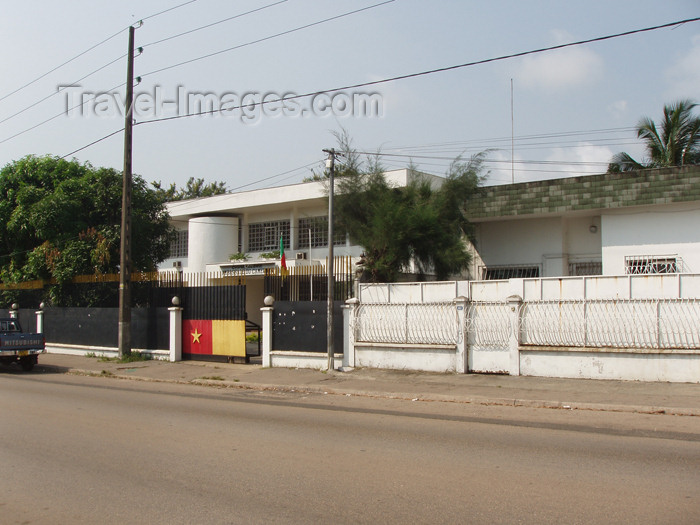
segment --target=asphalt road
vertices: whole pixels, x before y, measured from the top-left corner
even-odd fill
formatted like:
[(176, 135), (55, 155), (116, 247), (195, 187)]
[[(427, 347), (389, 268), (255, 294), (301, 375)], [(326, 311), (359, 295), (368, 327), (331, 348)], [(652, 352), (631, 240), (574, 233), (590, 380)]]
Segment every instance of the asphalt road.
[(107, 523), (558, 523), (698, 523), (700, 517), (700, 418), (657, 415), (623, 414), (403, 401), (314, 394), (260, 392), (64, 375), (24, 375), (0, 370), (0, 523), (42, 524)]

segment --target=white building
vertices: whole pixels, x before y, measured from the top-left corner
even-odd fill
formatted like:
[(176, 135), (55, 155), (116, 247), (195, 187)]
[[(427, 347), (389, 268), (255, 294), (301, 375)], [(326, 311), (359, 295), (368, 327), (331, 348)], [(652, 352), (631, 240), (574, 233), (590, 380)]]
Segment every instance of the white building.
[(478, 279), (494, 279), (512, 277), (548, 277), (586, 275), (617, 275), (647, 273), (700, 273), (700, 165), (681, 168), (654, 169), (627, 173), (607, 174), (487, 187), (482, 196), (471, 205), (469, 216), (477, 224), (476, 251), (470, 277)]
[[(513, 277), (548, 277), (603, 274), (700, 272), (700, 166), (607, 174), (487, 187), (469, 208), (469, 216), (477, 226), (473, 263), (468, 276), (454, 276), (476, 279), (499, 279)], [(190, 272), (240, 270), (244, 268), (248, 275), (261, 275), (264, 268), (279, 265), (279, 258), (264, 259), (262, 255), (278, 251), (281, 236), (289, 265), (325, 265), (327, 253), (327, 192), (322, 182), (305, 183), (170, 203), (168, 209), (179, 235), (169, 257), (161, 266), (162, 271), (177, 267)], [(263, 299), (263, 278), (251, 278), (247, 280), (248, 311), (255, 320)], [(335, 240), (334, 255), (359, 257), (363, 249), (341, 236)], [(397, 186), (405, 186), (412, 176), (408, 169), (386, 172), (388, 181)], [(231, 255), (247, 254), (248, 260), (232, 260)]]
[[(187, 272), (214, 272), (235, 270), (247, 274), (247, 309), (252, 320), (258, 320), (264, 296), (262, 274), (265, 268), (279, 266), (279, 244), (282, 237), (288, 267), (314, 265), (325, 267), (328, 253), (328, 194), (325, 182), (308, 182), (300, 184), (234, 193), (184, 201), (173, 202), (168, 205), (171, 221), (177, 232), (177, 238), (172, 247), (170, 257), (159, 266), (162, 271), (177, 269)], [(334, 255), (360, 258), (362, 247), (351, 244), (345, 236), (337, 235), (334, 245)], [(396, 187), (404, 186), (415, 176), (409, 169), (386, 172), (387, 181)], [(233, 254), (245, 254), (246, 259), (232, 259)], [(427, 176), (439, 183), (440, 177)]]

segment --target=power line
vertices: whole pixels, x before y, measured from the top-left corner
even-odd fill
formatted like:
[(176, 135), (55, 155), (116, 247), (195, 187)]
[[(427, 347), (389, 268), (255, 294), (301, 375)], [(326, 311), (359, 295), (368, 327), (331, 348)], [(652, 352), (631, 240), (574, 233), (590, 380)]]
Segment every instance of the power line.
[[(534, 54), (601, 41), (677, 26), (688, 23), (699, 21), (699, 17), (664, 24), (574, 42), (486, 59), (440, 68), (368, 82), (355, 84), (337, 88), (317, 91), (300, 95), (285, 97), (285, 100), (305, 98), (322, 94), (374, 85), (452, 70)], [(191, 113), (142, 121), (136, 124), (147, 124), (209, 114), (220, 113), (222, 109), (215, 110), (210, 110)], [(325, 21), (342, 17), (357, 12), (373, 8), (394, 1), (388, 1), (334, 17)], [(277, 99), (250, 103), (245, 106), (255, 106), (279, 102), (284, 99)], [(151, 74), (194, 61), (192, 60), (151, 72)], [(109, 135), (75, 151), (79, 151), (111, 136)], [(308, 27), (324, 22), (320, 21), (303, 27)], [(242, 103), (237, 109), (243, 108)], [(293, 32), (301, 28), (288, 31)], [(214, 53), (218, 54), (227, 50)]]
[(75, 81), (60, 87), (55, 91), (48, 95), (0, 121), (1, 124), (21, 114), (44, 101), (62, 92), (68, 87), (77, 85), (78, 83), (87, 78), (113, 64), (124, 58), (127, 54), (123, 54), (115, 59), (89, 73), (86, 75)]
[(186, 5), (196, 2), (198, 0), (188, 0), (188, 1), (161, 11), (140, 19), (142, 21), (149, 19), (154, 18), (166, 13), (180, 8)]
[(387, 0), (382, 2), (369, 6), (351, 11), (321, 20), (292, 29), (271, 35), (218, 51), (214, 52), (168, 66), (142, 74), (141, 77), (145, 77), (151, 75), (175, 68), (201, 60), (215, 56), (238, 49), (276, 38), (331, 21), (335, 20), (384, 5), (396, 1), (394, 0)]
[[(125, 27), (105, 39), (95, 44), (78, 54), (32, 80), (0, 98), (1, 101), (22, 90), (77, 59), (121, 34), (121, 33), (130, 26)], [(140, 19), (141, 21), (156, 17), (194, 2), (198, 0), (190, 0), (186, 2)]]
[[(7, 142), (12, 139), (22, 135), (39, 127), (51, 121), (68, 113), (74, 109), (81, 107), (88, 101), (96, 98), (98, 94), (94, 94), (93, 96), (87, 99), (83, 99), (80, 103), (73, 106), (69, 108), (67, 106), (66, 110), (54, 115), (43, 121), (35, 125), (14, 134), (4, 139), (0, 140), (0, 144)], [(112, 91), (124, 85), (126, 83), (122, 83), (106, 91)]]
[(67, 154), (63, 155), (60, 159), (65, 159), (65, 158), (85, 149), (93, 145), (103, 141), (121, 132), (125, 129), (121, 128), (117, 130), (94, 141)]
[(158, 40), (142, 46), (144, 48), (152, 46), (196, 32), (205, 29), (257, 12), (286, 2), (289, 0), (279, 0), (279, 1), (239, 14), (228, 17), (209, 24), (208, 24), (189, 30)]
[[(394, 0), (387, 0), (384, 2), (352, 11), (309, 24), (290, 30), (253, 41), (231, 48), (173, 65), (141, 75), (141, 78), (145, 76), (160, 72), (212, 56), (243, 47), (267, 40), (304, 29), (309, 27), (337, 19), (389, 3), (396, 1)], [(25, 133), (35, 129), (61, 116), (65, 113), (62, 112), (33, 126), (8, 137), (0, 141), (0, 144), (4, 143)], [(15, 114), (5, 119), (8, 120), (34, 106), (46, 99), (57, 94), (59, 90)], [(76, 84), (91, 75), (126, 56), (122, 56), (76, 81), (71, 84)], [(236, 15), (237, 17), (263, 9), (281, 3), (281, 1), (256, 10), (250, 11), (241, 15)], [(66, 113), (83, 105), (87, 101), (83, 100), (80, 104), (67, 109)], [(123, 85), (123, 83), (106, 91), (111, 91)], [(170, 39), (178, 36), (177, 34)], [(191, 31), (199, 30), (197, 29)]]
[[(275, 99), (245, 104), (246, 108), (310, 97), (319, 95), (371, 86), (423, 76), (515, 58), (571, 47), (637, 34), (680, 25), (692, 22), (700, 21), (699, 17), (669, 23), (583, 40), (490, 58), (439, 68), (372, 81), (354, 84)], [(159, 122), (217, 113), (221, 113), (224, 109), (220, 108), (142, 121), (140, 124)], [(150, 74), (219, 54), (236, 48), (231, 48), (148, 73)], [(394, 0), (390, 0), (361, 9), (365, 10), (387, 3)], [(236, 107), (225, 109), (229, 111), (235, 109), (241, 109), (245, 106), (242, 104)], [(324, 22), (322, 21), (302, 27), (308, 27)], [(354, 13), (350, 12), (333, 18), (337, 18)], [(287, 32), (292, 32), (302, 28), (298, 28)], [(266, 40), (262, 39), (255, 42)]]

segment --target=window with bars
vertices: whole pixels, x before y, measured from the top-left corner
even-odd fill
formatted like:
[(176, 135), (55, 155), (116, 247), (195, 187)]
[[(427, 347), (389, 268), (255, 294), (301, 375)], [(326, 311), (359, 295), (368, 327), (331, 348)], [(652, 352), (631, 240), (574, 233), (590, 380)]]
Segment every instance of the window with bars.
[(290, 220), (283, 220), (279, 221), (269, 221), (249, 224), (248, 231), (248, 252), (266, 252), (279, 250), (280, 236), (282, 238), (286, 249), (290, 246)]
[(170, 258), (188, 257), (188, 230), (177, 230), (173, 241), (170, 246)]
[[(324, 247), (328, 245), (328, 216), (318, 216), (316, 217), (307, 217), (298, 219), (297, 245), (297, 249)], [(340, 246), (345, 245), (346, 237), (342, 231), (334, 231), (334, 246)]]
[(487, 266), (489, 267), (482, 266), (480, 268), (481, 280), (503, 280), (513, 278), (535, 278), (540, 276), (540, 270), (539, 266)]
[(638, 274), (658, 274), (677, 273), (681, 271), (681, 262), (679, 257), (674, 256), (625, 256), (625, 273), (633, 275)]
[(602, 261), (578, 261), (569, 263), (569, 276), (587, 276), (602, 275)]

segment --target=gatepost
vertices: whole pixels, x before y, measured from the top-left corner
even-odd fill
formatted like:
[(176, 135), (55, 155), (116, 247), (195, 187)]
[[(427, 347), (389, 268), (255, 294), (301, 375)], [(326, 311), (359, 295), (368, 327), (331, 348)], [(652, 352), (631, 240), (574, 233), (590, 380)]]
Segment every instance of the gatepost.
[(516, 376), (520, 375), (520, 362), (519, 349), (521, 338), (521, 321), (520, 323), (521, 308), (523, 301), (522, 297), (518, 295), (512, 295), (507, 298), (509, 312), (510, 324), (509, 341), (510, 365), (509, 374)]
[(180, 305), (180, 299), (176, 295), (172, 300), (173, 306), (168, 308), (170, 320), (169, 345), (169, 359), (171, 362), (182, 361), (182, 313), (183, 309)]
[(262, 316), (262, 366), (267, 368), (272, 367), (271, 360), (273, 328), (274, 296), (265, 296), (264, 301), (265, 307), (261, 308)]
[(453, 300), (457, 312), (458, 332), (456, 351), (456, 367), (455, 371), (458, 373), (468, 373), (468, 334), (466, 330), (466, 317), (468, 313), (468, 306), (469, 300), (463, 296), (459, 296)]
[(358, 298), (352, 298), (347, 300), (342, 307), (343, 311), (343, 327), (344, 331), (343, 350), (343, 363), (342, 365), (344, 369), (351, 369), (355, 367), (355, 335), (354, 328), (359, 302)]

